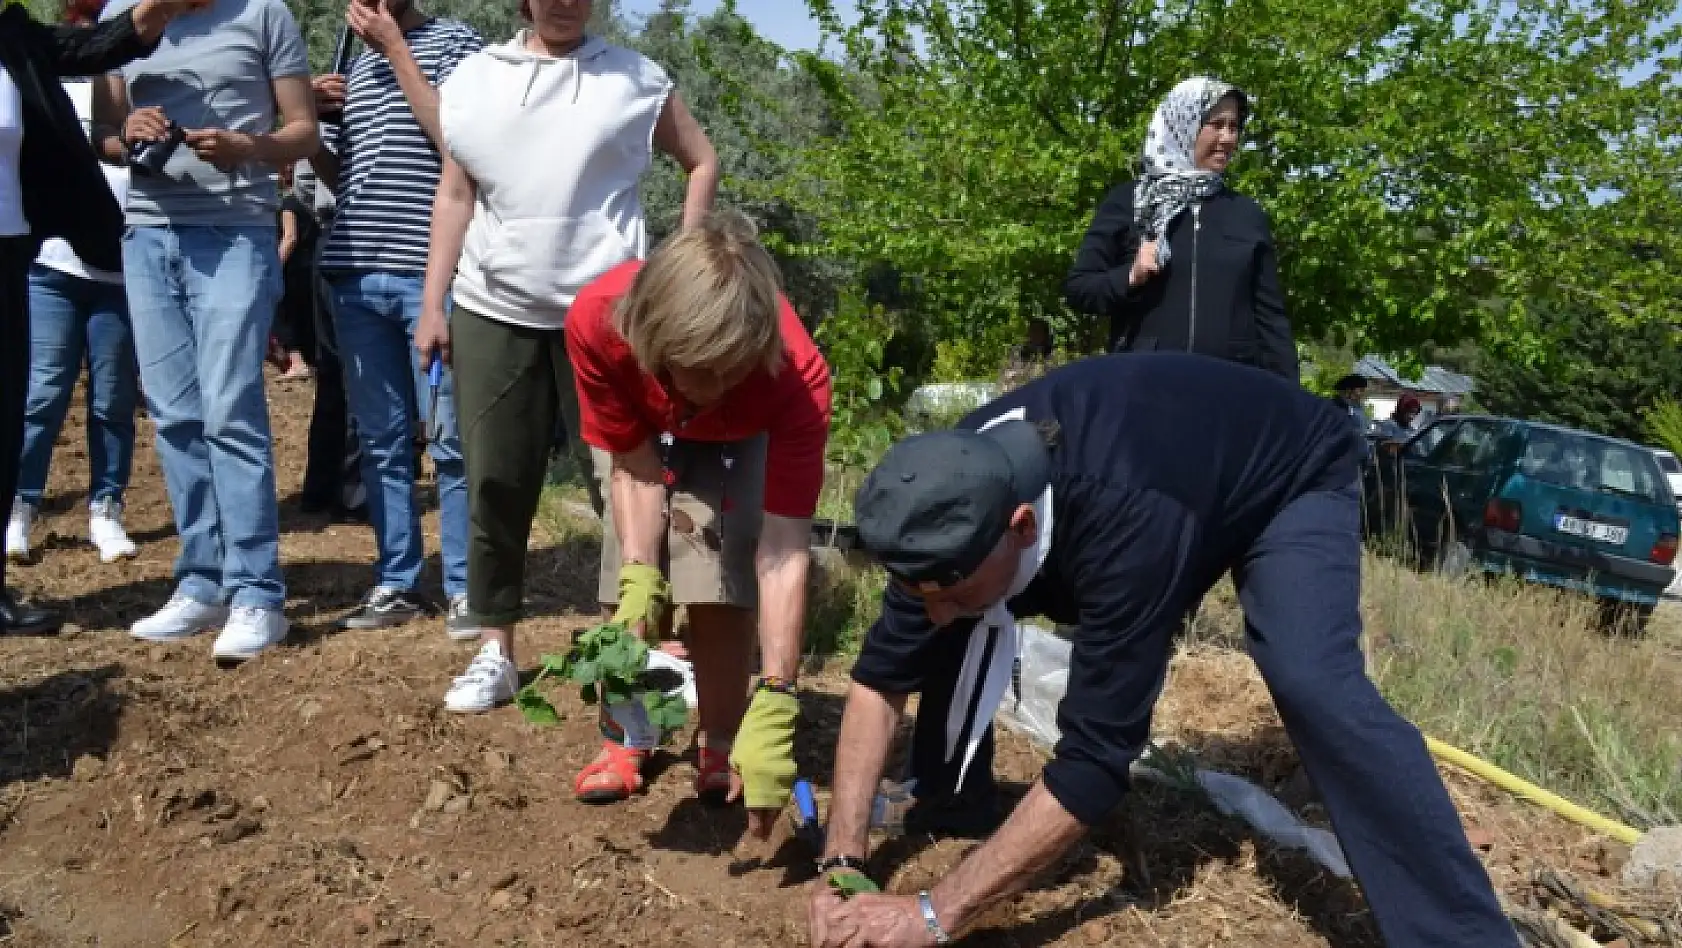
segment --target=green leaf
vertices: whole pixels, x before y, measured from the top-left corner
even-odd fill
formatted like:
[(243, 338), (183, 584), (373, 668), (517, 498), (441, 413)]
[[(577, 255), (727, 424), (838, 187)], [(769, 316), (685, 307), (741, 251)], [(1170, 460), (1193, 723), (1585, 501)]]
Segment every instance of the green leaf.
[(856, 895), (864, 893), (879, 893), (880, 889), (878, 885), (861, 873), (850, 871), (842, 871), (830, 874), (828, 878), (828, 885), (839, 893), (843, 899), (849, 899)]
[(688, 706), (680, 695), (667, 696), (657, 692), (643, 692), (643, 700), (652, 724), (664, 733), (677, 732), (684, 727), (688, 719)]
[(536, 725), (550, 726), (560, 723), (561, 716), (550, 702), (532, 686), (528, 685), (520, 689), (515, 695), (515, 703), (525, 720)]

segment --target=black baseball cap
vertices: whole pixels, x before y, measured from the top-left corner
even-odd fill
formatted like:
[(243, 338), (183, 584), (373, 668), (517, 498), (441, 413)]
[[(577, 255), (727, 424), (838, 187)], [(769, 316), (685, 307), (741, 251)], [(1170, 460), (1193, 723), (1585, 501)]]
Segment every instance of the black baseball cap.
[(1050, 454), (1037, 426), (1015, 419), (984, 430), (945, 430), (912, 436), (891, 448), (864, 482), (855, 499), (855, 519), (861, 544), (894, 578), (926, 590), (954, 585), (971, 575), (995, 548), (1019, 505), (1037, 500), (1050, 481)]

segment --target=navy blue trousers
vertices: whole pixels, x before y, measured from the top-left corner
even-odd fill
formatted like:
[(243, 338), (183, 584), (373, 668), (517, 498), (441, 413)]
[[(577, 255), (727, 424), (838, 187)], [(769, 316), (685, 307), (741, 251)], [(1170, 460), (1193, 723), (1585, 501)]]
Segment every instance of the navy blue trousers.
[[(1325, 807), (1386, 944), (1392, 948), (1517, 948), (1517, 937), (1498, 904), (1486, 872), (1468, 844), (1456, 812), (1418, 730), (1388, 705), (1366, 673), (1360, 643), (1360, 500), (1356, 486), (1347, 489), (1309, 493), (1286, 505), (1231, 568), (1245, 616), (1249, 650), (1274, 700), (1285, 727)], [(930, 663), (943, 672), (925, 684), (910, 764), (920, 800), (939, 800), (956, 773), (943, 759), (943, 728), (960, 661)], [(990, 791), (982, 764), (991, 761), (990, 745), (973, 762), (963, 795), (985, 797)]]

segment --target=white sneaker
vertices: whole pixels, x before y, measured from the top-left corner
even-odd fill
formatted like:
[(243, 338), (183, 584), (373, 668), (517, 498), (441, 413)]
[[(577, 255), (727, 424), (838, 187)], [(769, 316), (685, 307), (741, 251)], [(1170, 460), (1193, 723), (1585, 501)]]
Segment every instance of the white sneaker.
[(213, 647), (213, 656), (218, 659), (243, 661), (253, 658), (266, 649), (284, 640), (290, 625), (280, 610), (235, 605)]
[(137, 547), (127, 534), (121, 522), (124, 506), (109, 497), (93, 503), (90, 508), (89, 533), (92, 543), (98, 548), (100, 560), (105, 563), (136, 556), (138, 552)]
[(518, 687), (518, 672), (514, 664), (505, 657), (499, 644), (493, 641), (485, 644), (476, 655), (464, 674), (455, 679), (445, 698), (445, 706), (449, 711), (464, 713), (480, 713), (488, 711), (512, 699)]
[(185, 639), (223, 624), (228, 620), (229, 611), (225, 606), (206, 604), (178, 592), (159, 612), (134, 623), (129, 634), (136, 639), (155, 642), (170, 642)]
[(27, 561), (30, 555), (29, 546), (29, 537), (36, 515), (36, 508), (20, 500), (14, 500), (5, 532), (4, 547), (6, 558), (17, 561)]

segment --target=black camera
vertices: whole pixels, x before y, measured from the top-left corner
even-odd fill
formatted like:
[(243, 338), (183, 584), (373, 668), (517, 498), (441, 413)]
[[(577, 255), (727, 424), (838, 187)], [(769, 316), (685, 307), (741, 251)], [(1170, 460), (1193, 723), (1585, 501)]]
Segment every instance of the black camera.
[(173, 121), (168, 121), (165, 138), (159, 140), (141, 141), (131, 141), (128, 147), (129, 163), (133, 172), (144, 175), (159, 175), (167, 163), (185, 139), (185, 130)]

